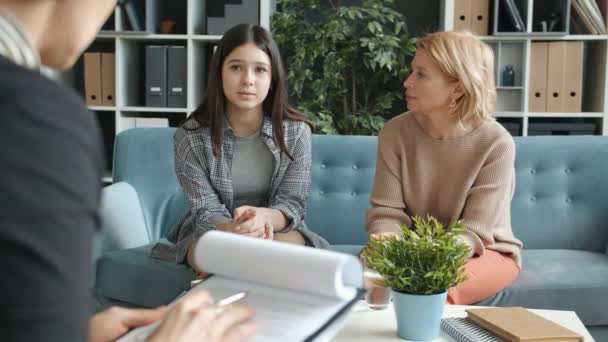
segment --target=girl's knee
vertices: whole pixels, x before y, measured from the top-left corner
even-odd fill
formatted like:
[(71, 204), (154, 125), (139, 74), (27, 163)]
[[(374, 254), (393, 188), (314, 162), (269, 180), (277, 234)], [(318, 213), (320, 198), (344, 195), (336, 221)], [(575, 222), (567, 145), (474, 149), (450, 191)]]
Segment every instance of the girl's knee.
[(298, 231), (294, 230), (289, 232), (283, 233), (275, 233), (274, 236), (274, 240), (293, 244), (301, 245), (305, 245), (306, 243), (304, 238)]

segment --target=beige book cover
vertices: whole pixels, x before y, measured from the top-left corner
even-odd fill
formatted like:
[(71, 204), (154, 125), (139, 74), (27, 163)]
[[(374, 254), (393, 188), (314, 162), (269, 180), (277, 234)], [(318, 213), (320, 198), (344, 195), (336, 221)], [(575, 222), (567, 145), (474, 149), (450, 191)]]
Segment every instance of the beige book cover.
[(544, 318), (522, 307), (497, 307), (491, 308), (467, 309), (468, 318), (480, 326), (490, 331), (496, 335), (510, 342), (517, 342), (521, 341), (530, 342), (546, 342), (550, 341), (571, 342), (583, 342), (583, 337), (576, 333), (558, 324)]

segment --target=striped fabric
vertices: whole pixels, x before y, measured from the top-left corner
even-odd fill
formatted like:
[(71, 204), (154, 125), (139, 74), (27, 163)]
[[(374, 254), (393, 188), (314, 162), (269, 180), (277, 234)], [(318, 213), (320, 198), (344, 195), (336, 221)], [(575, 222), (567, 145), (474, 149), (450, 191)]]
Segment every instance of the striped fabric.
[(18, 65), (29, 69), (38, 70), (40, 66), (40, 58), (38, 53), (30, 43), (17, 22), (8, 15), (0, 11), (0, 55), (5, 57)]

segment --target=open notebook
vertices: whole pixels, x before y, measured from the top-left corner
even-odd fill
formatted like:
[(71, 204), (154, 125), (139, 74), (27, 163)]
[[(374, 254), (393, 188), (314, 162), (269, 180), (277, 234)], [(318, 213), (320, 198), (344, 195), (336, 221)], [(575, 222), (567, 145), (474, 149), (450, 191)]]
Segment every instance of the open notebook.
[[(358, 259), (351, 255), (289, 244), (246, 237), (235, 234), (213, 231), (205, 234), (197, 243), (195, 258), (196, 262), (201, 268), (214, 275), (195, 287), (189, 292), (205, 289), (217, 300), (244, 291), (248, 292), (245, 301), (256, 309), (255, 319), (259, 327), (259, 333), (251, 341), (310, 341), (329, 340), (337, 331), (336, 324), (344, 323), (344, 315), (357, 300), (362, 282), (362, 266)], [(157, 326), (151, 325), (131, 331), (118, 341), (122, 342), (143, 341)]]

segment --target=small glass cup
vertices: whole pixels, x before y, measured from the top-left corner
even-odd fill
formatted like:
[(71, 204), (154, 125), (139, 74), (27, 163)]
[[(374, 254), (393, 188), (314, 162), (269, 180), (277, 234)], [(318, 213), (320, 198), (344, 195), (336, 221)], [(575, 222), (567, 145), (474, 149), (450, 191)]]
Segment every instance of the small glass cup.
[(367, 291), (365, 296), (365, 300), (369, 308), (375, 310), (382, 310), (387, 308), (391, 300), (391, 288), (383, 287), (377, 284), (376, 285), (376, 281), (382, 279), (382, 276), (377, 272), (373, 270), (369, 269), (364, 269), (364, 287)]

